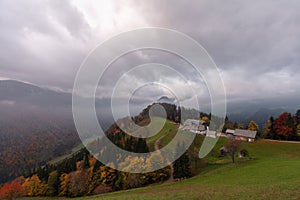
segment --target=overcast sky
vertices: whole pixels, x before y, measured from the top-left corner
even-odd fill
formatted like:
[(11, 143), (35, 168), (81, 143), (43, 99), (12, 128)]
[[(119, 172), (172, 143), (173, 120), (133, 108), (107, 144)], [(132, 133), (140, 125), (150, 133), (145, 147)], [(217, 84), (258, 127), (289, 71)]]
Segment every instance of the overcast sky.
[[(299, 102), (300, 86), (300, 11), (300, 1), (296, 0), (266, 1), (241, 0), (169, 1), (131, 1), (127, 0), (113, 1), (81, 1), (77, 0), (63, 1), (59, 0), (37, 1), (22, 1), (0, 0), (0, 79), (16, 79), (71, 92), (76, 73), (85, 57), (99, 44), (116, 34), (138, 28), (152, 26), (172, 29), (185, 33), (200, 43), (208, 52), (215, 62), (219, 69), (223, 79), (229, 102), (265, 100), (277, 102), (276, 106), (287, 106), (292, 99)], [(107, 73), (108, 81), (119, 71), (119, 75), (129, 66), (155, 61), (163, 64), (186, 68), (185, 73), (193, 75), (186, 63), (179, 59), (161, 52), (141, 51), (125, 57), (115, 63), (116, 67)], [(177, 84), (180, 92), (182, 83), (175, 78), (170, 77), (163, 83), (172, 85)], [(104, 91), (112, 89), (110, 84), (103, 84), (101, 95), (106, 96)], [(146, 91), (152, 91), (156, 96), (163, 95), (165, 90), (158, 92), (151, 87)], [(200, 95), (205, 92), (205, 87), (197, 85)], [(192, 78), (190, 84), (198, 83)], [(137, 90), (137, 94), (146, 95)], [(187, 92), (184, 97), (190, 96)]]

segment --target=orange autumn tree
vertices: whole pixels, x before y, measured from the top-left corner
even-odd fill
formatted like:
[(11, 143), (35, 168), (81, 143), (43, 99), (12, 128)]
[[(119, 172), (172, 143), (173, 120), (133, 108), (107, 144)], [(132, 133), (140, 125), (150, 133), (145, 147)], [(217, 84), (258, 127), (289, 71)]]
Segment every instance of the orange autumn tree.
[(13, 181), (13, 182), (5, 184), (1, 187), (0, 192), (0, 199), (4, 199), (11, 200), (16, 199), (16, 198), (21, 196), (22, 194), (22, 187), (20, 183), (16, 181)]
[(286, 139), (290, 138), (293, 134), (293, 119), (289, 113), (285, 112), (279, 116), (279, 117), (275, 119), (274, 124), (274, 130), (277, 136), (278, 136), (282, 139)]

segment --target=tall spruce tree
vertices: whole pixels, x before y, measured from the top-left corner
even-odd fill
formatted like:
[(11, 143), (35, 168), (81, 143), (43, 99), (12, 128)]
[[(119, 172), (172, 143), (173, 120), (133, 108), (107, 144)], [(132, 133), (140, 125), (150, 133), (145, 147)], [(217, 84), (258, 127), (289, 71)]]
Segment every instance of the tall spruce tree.
[[(175, 179), (179, 178), (187, 178), (191, 176), (191, 171), (189, 158), (187, 154), (187, 152), (186, 152), (178, 158), (174, 163), (173, 168), (174, 168), (173, 175), (173, 176)], [(180, 152), (183, 152), (184, 150), (184, 145), (179, 143), (178, 142), (177, 149), (177, 157), (179, 156)]]

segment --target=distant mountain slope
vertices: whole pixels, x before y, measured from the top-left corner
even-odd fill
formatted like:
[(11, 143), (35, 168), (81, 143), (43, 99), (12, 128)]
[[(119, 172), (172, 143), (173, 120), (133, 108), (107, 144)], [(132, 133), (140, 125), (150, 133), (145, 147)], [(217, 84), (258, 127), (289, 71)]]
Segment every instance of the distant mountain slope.
[(3, 104), (5, 101), (9, 101), (12, 103), (16, 103), (26, 105), (42, 106), (53, 107), (51, 106), (60, 107), (71, 106), (71, 94), (67, 93), (59, 92), (25, 83), (17, 81), (11, 80), (2, 80), (0, 83), (0, 100)]
[(49, 89), (39, 87), (26, 83), (10, 80), (0, 81), (0, 157), (0, 182), (4, 182), (13, 178), (36, 166), (41, 165), (51, 158), (61, 155), (69, 151), (72, 147), (80, 142), (73, 122), (71, 108), (71, 94), (53, 91)]
[[(73, 120), (72, 109), (72, 94), (53, 90), (14, 80), (0, 80), (0, 172), (0, 184), (13, 178), (36, 166), (40, 166), (48, 160), (54, 157), (65, 154), (81, 141), (77, 134)], [(108, 128), (113, 123), (113, 119), (107, 109), (110, 105), (110, 101), (106, 99), (96, 99), (95, 105), (99, 121), (104, 130)]]
[(279, 108), (277, 109), (273, 109), (261, 108), (253, 114), (248, 117), (248, 121), (250, 121), (252, 119), (256, 121), (261, 128), (271, 116), (275, 117), (275, 118), (279, 116), (281, 113), (285, 112), (284, 110)]
[(249, 112), (244, 112), (238, 113), (228, 114), (230, 121), (244, 123), (246, 126), (248, 122), (249, 123), (250, 120), (254, 120), (260, 127), (261, 128), (271, 116), (276, 117), (286, 110), (280, 108), (276, 109), (261, 108), (253, 112), (247, 111)]
[[(39, 87), (34, 85), (18, 81), (12, 80), (0, 80), (0, 111), (6, 110), (9, 114), (9, 110), (14, 107), (23, 110), (29, 110), (35, 112), (41, 111), (58, 116), (65, 116), (69, 119), (73, 118), (72, 113), (72, 95), (71, 93), (56, 91), (46, 88)], [(112, 115), (108, 113), (107, 109), (111, 104), (110, 100), (106, 99), (99, 99), (95, 98), (95, 103), (97, 114), (100, 119), (101, 126), (105, 129), (109, 127), (113, 121)]]

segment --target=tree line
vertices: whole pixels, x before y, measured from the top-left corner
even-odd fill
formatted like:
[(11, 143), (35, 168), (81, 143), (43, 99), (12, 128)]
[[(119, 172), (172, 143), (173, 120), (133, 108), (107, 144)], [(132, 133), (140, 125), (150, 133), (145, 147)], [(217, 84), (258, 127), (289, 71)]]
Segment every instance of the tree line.
[(262, 132), (262, 136), (263, 138), (279, 140), (284, 140), (299, 141), (300, 139), (300, 110), (296, 110), (298, 111), (294, 114), (288, 113), (290, 112), (285, 112), (280, 115), (276, 118), (275, 119), (272, 115), (267, 121), (264, 126)]
[(284, 112), (281, 114), (276, 118), (272, 116), (268, 119), (261, 129), (259, 127), (255, 121), (251, 120), (246, 127), (244, 124), (240, 123), (232, 122), (226, 117), (224, 126), (222, 132), (226, 132), (227, 129), (244, 129), (253, 130), (258, 132), (257, 137), (268, 139), (281, 140), (300, 141), (300, 108), (297, 112), (293, 114), (288, 112)]

